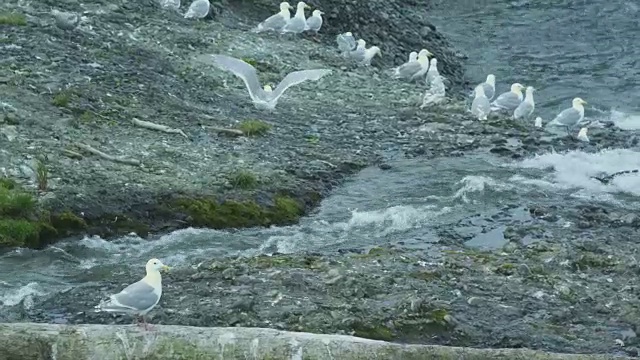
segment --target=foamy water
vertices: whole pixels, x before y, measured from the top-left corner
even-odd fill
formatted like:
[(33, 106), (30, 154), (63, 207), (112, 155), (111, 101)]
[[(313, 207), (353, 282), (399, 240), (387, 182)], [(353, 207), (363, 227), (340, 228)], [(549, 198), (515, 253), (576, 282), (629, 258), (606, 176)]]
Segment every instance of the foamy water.
[[(533, 199), (539, 204), (558, 205), (570, 197), (576, 202), (605, 202), (619, 206), (637, 208), (640, 200), (640, 175), (634, 174), (617, 177), (607, 186), (590, 177), (640, 167), (640, 154), (631, 150), (606, 150), (596, 154), (589, 154), (578, 151), (546, 154), (515, 162), (506, 162), (498, 158), (482, 156), (459, 158), (402, 161), (394, 164), (391, 170), (384, 171), (377, 168), (366, 169), (338, 189), (324, 201), (316, 212), (293, 226), (235, 230), (185, 229), (147, 240), (133, 234), (111, 241), (92, 236), (60, 243), (41, 251), (17, 249), (0, 257), (0, 302), (7, 306), (21, 303), (29, 307), (33, 298), (78, 285), (106, 279), (113, 273), (136, 271), (142, 276), (144, 263), (153, 256), (174, 267), (189, 266), (223, 256), (252, 256), (260, 254), (314, 252), (333, 252), (340, 249), (370, 247), (378, 244), (399, 243), (434, 255), (438, 253), (438, 229), (444, 226), (469, 226), (469, 219), (473, 219), (471, 228), (479, 234), (482, 229), (501, 231), (501, 217), (484, 220), (498, 213), (519, 221), (530, 221), (521, 207)], [(474, 238), (474, 245), (500, 246), (501, 242), (488, 236)], [(511, 215), (504, 215), (505, 204), (513, 208)], [(556, 226), (572, 226), (569, 222), (561, 221)]]

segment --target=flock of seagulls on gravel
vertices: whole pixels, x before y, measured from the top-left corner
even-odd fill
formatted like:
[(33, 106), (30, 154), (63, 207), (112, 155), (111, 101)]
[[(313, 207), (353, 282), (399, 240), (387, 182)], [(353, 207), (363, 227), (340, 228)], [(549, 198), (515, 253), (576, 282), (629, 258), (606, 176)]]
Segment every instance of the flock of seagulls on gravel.
[[(535, 110), (535, 104), (533, 94), (536, 89), (530, 85), (526, 87), (519, 83), (513, 83), (510, 88), (510, 91), (502, 93), (493, 100), (495, 93), (496, 78), (494, 74), (489, 74), (484, 82), (477, 85), (473, 91), (473, 100), (471, 106), (471, 113), (479, 120), (486, 120), (488, 116), (491, 112), (511, 112), (514, 120), (530, 120)], [(561, 112), (551, 121), (546, 125), (553, 126), (564, 127), (570, 134), (570, 128), (581, 123), (584, 119), (584, 105), (588, 103), (581, 98), (577, 97), (572, 100), (572, 107), (566, 109)], [(587, 135), (587, 127), (582, 127), (578, 133), (577, 138), (583, 141), (589, 141)], [(538, 116), (534, 121), (534, 126), (538, 127), (542, 127), (542, 119)], [(526, 90), (524, 96), (522, 90)]]
[[(261, 85), (255, 68), (242, 60), (223, 55), (212, 55), (215, 65), (221, 69), (232, 73), (242, 79), (256, 108), (261, 109), (274, 110), (279, 99), (288, 88), (308, 80), (315, 81), (331, 73), (331, 69), (320, 69), (296, 71), (289, 74), (273, 89), (268, 85)], [(490, 73), (484, 82), (476, 86), (472, 93), (473, 99), (469, 111), (479, 120), (486, 120), (492, 112), (508, 112), (516, 120), (530, 121), (535, 109), (534, 92), (535, 88), (517, 83), (512, 84), (509, 91), (503, 93), (494, 98), (496, 94), (496, 77)], [(389, 73), (392, 78), (412, 82), (424, 81), (427, 87), (423, 97), (421, 108), (444, 101), (446, 93), (445, 78), (438, 73), (437, 60), (429, 50), (423, 48), (418, 52), (412, 51), (409, 55), (407, 62), (393, 69)], [(298, 1), (293, 18), (290, 12), (293, 8), (288, 2), (281, 2), (277, 13), (260, 22), (252, 31), (257, 33), (272, 32), (279, 34), (300, 34), (304, 32), (318, 33), (323, 25), (322, 11), (316, 8), (307, 19), (305, 11), (311, 7), (303, 1)], [(359, 65), (368, 66), (376, 55), (383, 56), (378, 46), (366, 47), (367, 43), (364, 39), (356, 40), (351, 32), (345, 32), (336, 36), (338, 49), (343, 58), (348, 59)], [(577, 96), (572, 102), (572, 106), (562, 111), (546, 125), (564, 127), (569, 134), (572, 127), (581, 123), (584, 118), (584, 105), (588, 103)], [(52, 10), (56, 25), (62, 30), (73, 30), (80, 23), (80, 16), (76, 14)], [(184, 18), (199, 19), (205, 18), (210, 12), (210, 0), (194, 0), (184, 14)], [(159, 0), (162, 7), (179, 10), (181, 4), (180, 0)], [(587, 127), (582, 127), (576, 138), (588, 142)], [(543, 127), (543, 120), (538, 116), (534, 121), (534, 127)]]

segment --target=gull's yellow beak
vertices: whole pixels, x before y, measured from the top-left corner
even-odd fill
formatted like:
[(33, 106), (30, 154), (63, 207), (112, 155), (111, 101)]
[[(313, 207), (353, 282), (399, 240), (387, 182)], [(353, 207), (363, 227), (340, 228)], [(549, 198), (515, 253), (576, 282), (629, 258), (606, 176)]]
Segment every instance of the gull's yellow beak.
[(309, 9), (312, 7), (306, 4), (305, 5), (305, 9)]
[(581, 103), (584, 104), (588, 104), (586, 101), (582, 100), (581, 99)]
[(427, 51), (427, 55), (430, 56), (434, 56), (434, 54), (429, 51)]
[(171, 268), (168, 266), (167, 265), (163, 265), (162, 268), (162, 270), (169, 271)]

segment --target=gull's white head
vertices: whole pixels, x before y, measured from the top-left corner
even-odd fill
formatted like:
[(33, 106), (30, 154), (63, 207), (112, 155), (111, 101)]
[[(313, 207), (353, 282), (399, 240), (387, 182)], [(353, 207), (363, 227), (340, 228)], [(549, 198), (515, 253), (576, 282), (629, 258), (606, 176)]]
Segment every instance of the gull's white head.
[(297, 3), (297, 13), (301, 13), (300, 12), (304, 13), (304, 10), (310, 8), (310, 6), (305, 3), (306, 2), (301, 1)]
[(521, 93), (524, 88), (524, 86), (519, 83), (513, 83), (511, 86), (510, 91), (519, 95), (521, 95)]
[(273, 90), (271, 86), (267, 84), (263, 86), (263, 90), (267, 92), (272, 92)]
[(577, 97), (573, 99), (572, 103), (572, 107), (576, 109), (581, 109), (585, 108), (582, 106), (588, 103), (582, 99), (578, 97)]
[(323, 14), (325, 13), (317, 9), (312, 12), (312, 16), (317, 17), (321, 17), (322, 13)]
[(414, 51), (409, 54), (409, 62), (417, 61), (416, 60), (418, 56), (418, 53)]
[(353, 35), (350, 31), (343, 34), (346, 36), (352, 37)]
[(433, 54), (429, 51), (426, 49), (421, 49), (419, 53), (418, 52), (418, 57), (425, 56), (433, 56)]
[(357, 42), (357, 47), (360, 48), (364, 48), (366, 45), (366, 41), (362, 39), (358, 39)]
[(486, 96), (484, 90), (483, 86), (482, 85), (478, 85), (475, 89), (475, 97), (484, 97)]
[(163, 264), (160, 260), (159, 260), (155, 258), (149, 260), (146, 264), (146, 270), (147, 274), (155, 273), (160, 271), (161, 270), (168, 270), (169, 268), (168, 266)]
[(430, 70), (432, 66), (435, 69), (437, 65), (437, 60), (436, 58), (432, 58), (430, 61)]
[(487, 76), (485, 83), (486, 81), (486, 83), (491, 85), (495, 87), (495, 76), (494, 74), (490, 74), (488, 75)]
[(293, 9), (293, 5), (292, 7), (288, 2), (281, 2), (280, 5), (280, 11), (284, 13), (289, 13), (289, 9)]
[(381, 51), (379, 47), (377, 46), (373, 46), (366, 50), (371, 54), (371, 57), (375, 56), (377, 54), (381, 56)]
[(532, 98), (533, 94), (533, 93), (536, 89), (534, 87), (530, 86), (527, 86), (525, 91), (527, 99), (528, 98)]

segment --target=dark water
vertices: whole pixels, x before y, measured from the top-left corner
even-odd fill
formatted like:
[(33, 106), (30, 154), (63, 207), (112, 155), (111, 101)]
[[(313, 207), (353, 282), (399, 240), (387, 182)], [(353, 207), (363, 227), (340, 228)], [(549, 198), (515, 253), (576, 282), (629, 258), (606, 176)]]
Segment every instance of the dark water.
[(497, 76), (497, 93), (507, 91), (511, 83), (517, 82), (535, 87), (536, 113), (544, 119), (550, 119), (561, 110), (570, 106), (572, 98), (579, 96), (588, 102), (586, 117), (607, 117), (597, 110), (608, 112), (612, 109), (624, 113), (640, 113), (640, 2), (625, 0), (595, 1), (585, 0), (450, 1), (436, 0), (435, 8), (429, 12), (430, 18), (436, 25), (468, 58), (466, 62), (469, 77), (476, 82), (482, 82), (490, 72)]

